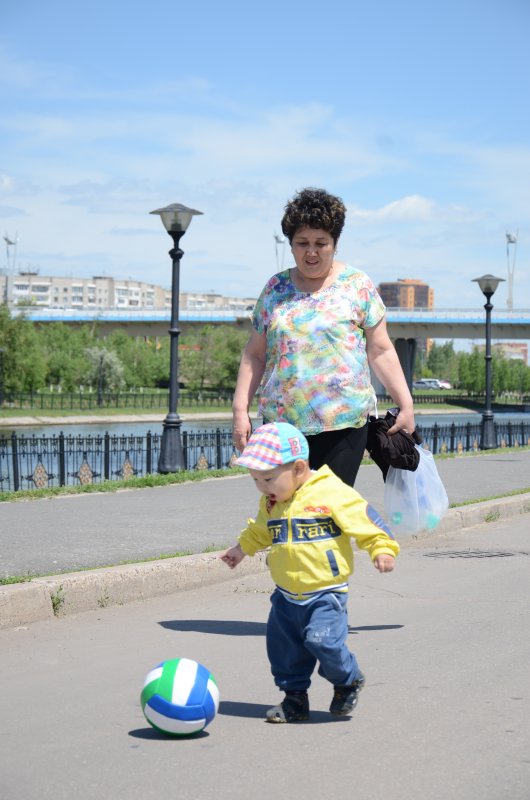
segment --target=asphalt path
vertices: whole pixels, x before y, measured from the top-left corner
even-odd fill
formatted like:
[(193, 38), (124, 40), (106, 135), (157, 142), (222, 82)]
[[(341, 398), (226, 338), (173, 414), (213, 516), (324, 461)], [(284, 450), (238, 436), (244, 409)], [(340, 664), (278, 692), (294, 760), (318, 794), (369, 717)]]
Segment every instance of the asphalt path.
[[(268, 574), (233, 578), (221, 584), (0, 631), (0, 672), (3, 687), (0, 722), (0, 797), (4, 800), (117, 800), (148, 800), (162, 797), (269, 800), (272, 795), (296, 800), (343, 796), (375, 800), (528, 800), (530, 781), (530, 709), (528, 569), (530, 562), (528, 514), (449, 535), (433, 534), (428, 540), (406, 541), (393, 574), (377, 574), (365, 553), (359, 553), (350, 594), (350, 643), (368, 680), (352, 718), (334, 720), (327, 712), (332, 687), (316, 675), (310, 691), (312, 718), (307, 724), (277, 726), (263, 722), (265, 710), (280, 699), (269, 672), (264, 637), (271, 585)], [(205, 732), (191, 739), (170, 739), (152, 730), (143, 717), (138, 699), (145, 675), (157, 662), (182, 655), (207, 664), (217, 679), (222, 699), (218, 715)]]
[[(257, 510), (258, 494), (250, 477), (245, 475), (170, 486), (83, 495), (65, 496), (39, 500), (0, 503), (0, 577), (49, 574), (148, 559), (181, 552), (200, 553), (207, 549), (220, 550), (232, 543), (247, 521)], [(530, 449), (512, 449), (493, 453), (469, 454), (435, 461), (452, 505), (481, 500), (530, 487)], [(361, 467), (355, 488), (382, 513), (384, 486), (379, 467), (372, 464)]]

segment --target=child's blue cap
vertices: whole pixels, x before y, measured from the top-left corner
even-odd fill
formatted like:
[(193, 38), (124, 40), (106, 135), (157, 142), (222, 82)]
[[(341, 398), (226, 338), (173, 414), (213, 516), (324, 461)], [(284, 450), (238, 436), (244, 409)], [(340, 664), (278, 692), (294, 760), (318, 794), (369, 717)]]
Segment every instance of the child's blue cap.
[(299, 459), (307, 460), (309, 456), (309, 448), (307, 440), (301, 432), (289, 423), (277, 422), (262, 425), (252, 433), (241, 455), (236, 461), (237, 465), (246, 467), (251, 469), (264, 471), (273, 469), (278, 466), (287, 464)]

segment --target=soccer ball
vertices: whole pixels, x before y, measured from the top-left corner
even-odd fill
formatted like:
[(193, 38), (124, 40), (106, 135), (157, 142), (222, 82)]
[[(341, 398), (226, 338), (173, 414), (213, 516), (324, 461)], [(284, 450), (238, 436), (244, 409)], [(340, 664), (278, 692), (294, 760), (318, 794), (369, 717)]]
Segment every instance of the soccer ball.
[(185, 658), (165, 660), (149, 672), (145, 680), (141, 696), (142, 710), (148, 722), (156, 729), (164, 733), (175, 736), (187, 736), (200, 732), (213, 720), (219, 705), (219, 691), (214, 678), (206, 667), (191, 659)]

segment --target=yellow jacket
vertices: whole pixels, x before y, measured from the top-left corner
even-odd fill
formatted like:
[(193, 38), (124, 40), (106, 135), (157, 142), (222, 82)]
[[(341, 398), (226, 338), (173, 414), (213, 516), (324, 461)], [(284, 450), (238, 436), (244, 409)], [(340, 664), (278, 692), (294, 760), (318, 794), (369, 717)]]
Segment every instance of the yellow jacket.
[(366, 502), (357, 491), (343, 483), (327, 466), (323, 466), (304, 483), (288, 501), (273, 504), (271, 511), (267, 511), (267, 496), (262, 496), (256, 520), (250, 519), (239, 537), (239, 543), (245, 554), (251, 556), (261, 549), (271, 548), (267, 561), (273, 581), (286, 594), (296, 600), (302, 600), (322, 591), (347, 592), (348, 580), (354, 569), (351, 537), (355, 538), (358, 547), (368, 552), (373, 561), (378, 554), (398, 555), (399, 547), (386, 524), (375, 509)]

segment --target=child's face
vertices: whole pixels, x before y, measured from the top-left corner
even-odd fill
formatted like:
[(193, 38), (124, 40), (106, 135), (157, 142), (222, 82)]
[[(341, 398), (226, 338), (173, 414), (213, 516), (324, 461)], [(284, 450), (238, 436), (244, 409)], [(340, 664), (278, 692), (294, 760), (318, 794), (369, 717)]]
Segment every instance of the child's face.
[(268, 496), (273, 503), (278, 502), (283, 502), (291, 498), (303, 481), (300, 477), (305, 474), (306, 466), (305, 462), (301, 460), (300, 460), (268, 470), (264, 471), (250, 469), (249, 471), (259, 491)]

